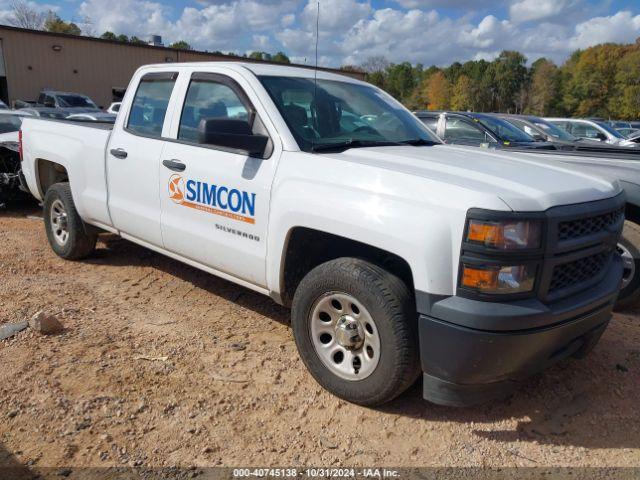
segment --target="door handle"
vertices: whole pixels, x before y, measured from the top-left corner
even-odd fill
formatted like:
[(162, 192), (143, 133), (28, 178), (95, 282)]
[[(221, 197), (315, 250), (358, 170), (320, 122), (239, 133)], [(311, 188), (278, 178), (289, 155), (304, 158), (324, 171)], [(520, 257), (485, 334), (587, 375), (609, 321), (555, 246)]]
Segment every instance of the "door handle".
[(125, 150), (121, 148), (116, 148), (118, 149), (111, 149), (110, 151), (111, 155), (112, 155), (117, 158), (123, 159), (127, 158), (128, 154)]
[(176, 171), (181, 172), (185, 170), (187, 166), (183, 163), (177, 160), (163, 160), (162, 164), (167, 168), (173, 171)]

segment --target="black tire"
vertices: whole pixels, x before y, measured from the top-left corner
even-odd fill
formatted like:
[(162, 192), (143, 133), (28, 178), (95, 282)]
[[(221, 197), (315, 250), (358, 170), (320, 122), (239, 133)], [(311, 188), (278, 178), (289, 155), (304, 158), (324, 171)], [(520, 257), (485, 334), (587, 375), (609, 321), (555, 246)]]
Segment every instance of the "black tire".
[[(377, 266), (357, 258), (341, 258), (321, 264), (303, 278), (295, 293), (292, 306), (292, 327), (298, 350), (304, 363), (317, 382), (331, 393), (347, 401), (366, 406), (378, 406), (390, 401), (402, 393), (415, 382), (420, 373), (417, 313), (412, 295), (406, 284), (396, 276)], [(330, 292), (342, 292), (351, 296), (364, 306), (375, 323), (380, 342), (380, 356), (374, 370), (366, 378), (358, 380), (343, 379), (330, 370), (322, 361), (313, 344), (310, 325), (312, 310), (317, 301)]]
[[(638, 305), (640, 301), (640, 225), (629, 221), (625, 221), (623, 232), (619, 244), (619, 250), (631, 255), (633, 259), (633, 275), (628, 284), (620, 291), (618, 299), (615, 305), (615, 310), (623, 310), (632, 308)], [(625, 275), (629, 275), (630, 268), (625, 268)]]
[[(44, 219), (46, 232), (49, 243), (54, 252), (59, 256), (68, 260), (77, 260), (85, 258), (94, 251), (97, 240), (97, 234), (93, 233), (88, 233), (85, 225), (78, 213), (75, 207), (72, 196), (70, 187), (68, 183), (58, 183), (51, 186), (46, 193), (44, 201)], [(52, 208), (59, 208), (61, 204), (66, 214), (65, 221), (67, 236), (65, 241), (58, 240), (61, 230), (57, 230), (52, 220)]]

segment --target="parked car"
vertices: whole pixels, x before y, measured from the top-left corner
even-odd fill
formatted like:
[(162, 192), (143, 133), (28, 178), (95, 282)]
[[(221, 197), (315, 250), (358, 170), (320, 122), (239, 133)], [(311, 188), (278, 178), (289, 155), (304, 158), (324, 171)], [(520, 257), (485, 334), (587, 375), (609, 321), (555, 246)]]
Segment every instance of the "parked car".
[(117, 114), (119, 111), (121, 106), (121, 102), (113, 102), (109, 107), (107, 110), (107, 113)]
[(21, 169), (18, 144), (19, 138), (19, 131), (21, 127), (23, 118), (30, 115), (23, 112), (7, 110), (0, 110), (0, 205), (4, 205), (8, 201), (26, 195), (25, 190), (20, 188), (22, 184), (20, 177)]
[(549, 122), (561, 128), (577, 137), (592, 141), (603, 142), (613, 145), (620, 146), (626, 146), (635, 147), (634, 143), (629, 141), (612, 127), (605, 122), (585, 119), (557, 118), (544, 118)]
[(66, 119), (72, 112), (66, 109), (62, 109), (45, 107), (31, 107), (29, 108), (22, 108), (17, 111), (26, 113), (36, 117), (55, 119)]
[(632, 134), (628, 137), (628, 141), (632, 142), (636, 144), (640, 144), (640, 131), (637, 132)]
[(635, 159), (640, 160), (640, 149), (633, 149), (603, 142), (595, 142), (579, 138), (574, 136), (553, 124), (539, 117), (528, 115), (492, 114), (505, 120), (533, 137), (534, 139), (552, 142), (555, 146), (565, 154), (572, 152), (581, 155), (623, 159)]
[(54, 109), (69, 110), (77, 113), (101, 111), (101, 110), (90, 97), (82, 94), (70, 92), (65, 92), (50, 90), (42, 90), (39, 95), (37, 100), (33, 102), (21, 100), (17, 100), (14, 104), (15, 108), (47, 108)]
[(115, 114), (104, 112), (92, 112), (88, 113), (79, 113), (71, 114), (65, 118), (69, 120), (84, 121), (89, 121), (110, 123), (114, 123), (116, 118)]
[(483, 146), (502, 149), (507, 148), (532, 149), (555, 149), (554, 144), (547, 142), (540, 142), (518, 128), (499, 118), (490, 114), (463, 112), (445, 112), (419, 111), (414, 113), (420, 120), (448, 144), (475, 146)]
[(623, 135), (624, 137), (628, 138), (635, 133), (639, 131), (639, 130), (635, 128), (630, 127), (628, 128), (616, 128), (616, 131)]
[(9, 108), (7, 104), (1, 100), (0, 101), (0, 110), (9, 110)]
[[(504, 395), (522, 379), (568, 356), (582, 357), (592, 349), (607, 326), (623, 273), (622, 259), (614, 250), (623, 226), (624, 195), (618, 183), (557, 166), (544, 166), (510, 152), (445, 145), (398, 102), (376, 87), (346, 76), (285, 66), (216, 62), (149, 65), (135, 72), (115, 125), (25, 119), (22, 129), (24, 175), (33, 195), (44, 202), (44, 225), (51, 248), (61, 258), (77, 260), (92, 255), (99, 232), (108, 231), (263, 294), (292, 309), (293, 334), (303, 362), (320, 385), (349, 402), (378, 406), (403, 393), (422, 372), (424, 398), (444, 405), (468, 405)], [(341, 121), (345, 113), (366, 120), (366, 125)]]

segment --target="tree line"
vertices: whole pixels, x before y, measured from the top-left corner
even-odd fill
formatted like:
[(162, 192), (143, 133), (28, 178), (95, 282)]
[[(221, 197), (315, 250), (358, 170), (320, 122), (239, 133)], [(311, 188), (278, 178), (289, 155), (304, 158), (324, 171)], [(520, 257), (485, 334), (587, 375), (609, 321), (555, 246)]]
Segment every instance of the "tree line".
[(383, 57), (371, 57), (361, 65), (344, 67), (364, 71), (368, 80), (384, 89), (411, 109), (447, 110), (516, 113), (550, 116), (598, 117), (634, 120), (640, 119), (640, 38), (633, 44), (603, 44), (576, 51), (560, 67), (547, 58), (539, 58), (529, 65), (525, 56), (517, 51), (504, 51), (492, 61), (480, 60), (453, 63), (446, 67), (413, 65), (409, 63), (391, 64)]

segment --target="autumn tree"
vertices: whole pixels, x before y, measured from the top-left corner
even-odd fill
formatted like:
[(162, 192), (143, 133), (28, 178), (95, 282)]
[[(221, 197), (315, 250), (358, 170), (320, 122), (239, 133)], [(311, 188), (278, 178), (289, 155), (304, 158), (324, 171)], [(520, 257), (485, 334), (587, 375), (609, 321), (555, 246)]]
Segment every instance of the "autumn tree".
[(75, 23), (71, 22), (66, 22), (60, 18), (57, 14), (53, 12), (49, 12), (45, 22), (44, 23), (44, 30), (50, 32), (57, 33), (61, 33), (73, 35), (81, 35), (81, 29)]
[(461, 111), (474, 110), (474, 91), (471, 79), (463, 74), (458, 76), (458, 78), (454, 85), (451, 100), (451, 109)]
[(545, 58), (540, 58), (532, 64), (531, 71), (531, 81), (530, 85), (527, 112), (536, 115), (543, 116), (548, 115), (555, 110), (559, 94), (559, 85), (560, 75), (557, 66), (551, 61)]
[(449, 109), (451, 98), (451, 86), (445, 75), (441, 70), (428, 77), (425, 81), (425, 96), (428, 102), (428, 109), (433, 110), (445, 110)]

